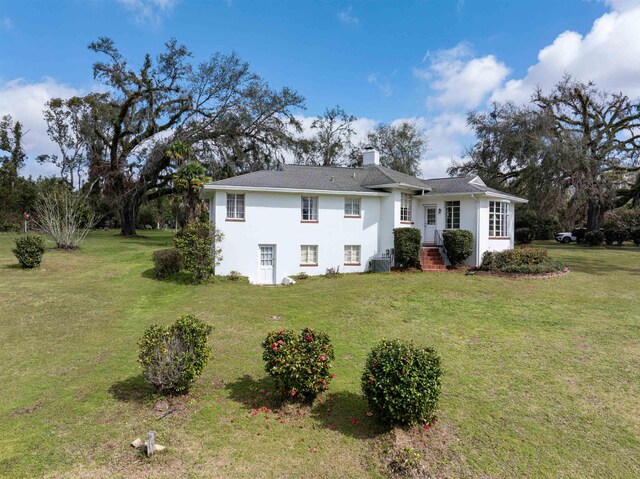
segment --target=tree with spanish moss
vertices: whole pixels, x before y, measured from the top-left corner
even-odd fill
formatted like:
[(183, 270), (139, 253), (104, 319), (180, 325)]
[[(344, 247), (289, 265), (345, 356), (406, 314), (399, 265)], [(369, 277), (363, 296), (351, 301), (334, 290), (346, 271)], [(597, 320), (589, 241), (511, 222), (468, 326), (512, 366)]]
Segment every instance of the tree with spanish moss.
[(89, 45), (89, 49), (107, 58), (94, 64), (94, 77), (106, 85), (108, 92), (88, 96), (95, 142), (92, 146), (91, 173), (101, 179), (101, 191), (118, 205), (122, 235), (134, 235), (137, 212), (141, 204), (175, 192), (174, 177), (177, 167), (174, 156), (167, 154), (171, 145), (178, 141), (189, 144), (210, 175), (218, 178), (277, 164), (294, 141), (291, 127), (300, 128), (292, 112), (303, 107), (303, 98), (287, 87), (275, 92), (235, 54), (215, 54), (197, 65), (191, 63), (191, 53), (173, 39), (165, 44), (165, 50), (154, 60), (148, 53), (139, 69), (131, 68), (110, 38), (102, 38)]

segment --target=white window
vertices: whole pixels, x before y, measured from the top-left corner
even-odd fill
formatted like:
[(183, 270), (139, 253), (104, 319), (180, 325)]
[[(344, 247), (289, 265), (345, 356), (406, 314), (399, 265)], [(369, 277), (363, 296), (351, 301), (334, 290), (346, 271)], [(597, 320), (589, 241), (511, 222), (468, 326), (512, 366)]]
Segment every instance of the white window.
[(245, 219), (245, 194), (227, 194), (227, 208), (226, 219)]
[(344, 250), (344, 263), (348, 265), (360, 264), (360, 259), (361, 245), (345, 245)]
[(450, 201), (445, 203), (446, 217), (446, 229), (460, 229), (460, 201)]
[(411, 194), (401, 193), (401, 201), (400, 218), (401, 222), (412, 222), (412, 202), (413, 198)]
[(508, 203), (499, 201), (489, 201), (489, 237), (508, 237)]
[(303, 196), (302, 198), (301, 213), (302, 221), (318, 221), (318, 197), (311, 197)]
[(360, 198), (345, 198), (345, 202), (344, 213), (345, 216), (351, 216), (360, 217)]
[(318, 245), (301, 245), (300, 262), (301, 265), (314, 265), (314, 266), (318, 264)]

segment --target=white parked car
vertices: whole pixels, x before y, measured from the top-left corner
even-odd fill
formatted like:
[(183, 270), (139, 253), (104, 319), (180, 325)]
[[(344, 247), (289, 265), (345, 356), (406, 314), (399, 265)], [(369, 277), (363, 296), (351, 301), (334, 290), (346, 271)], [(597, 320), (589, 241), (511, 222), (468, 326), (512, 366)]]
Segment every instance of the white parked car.
[(570, 232), (562, 232), (556, 234), (555, 238), (558, 242), (563, 243), (567, 243), (576, 242), (577, 240), (576, 236), (574, 235)]

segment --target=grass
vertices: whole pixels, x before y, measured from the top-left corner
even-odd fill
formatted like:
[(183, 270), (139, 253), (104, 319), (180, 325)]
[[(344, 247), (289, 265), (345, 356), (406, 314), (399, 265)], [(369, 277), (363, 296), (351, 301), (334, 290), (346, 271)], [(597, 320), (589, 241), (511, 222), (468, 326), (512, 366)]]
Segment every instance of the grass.
[[(449, 273), (346, 275), (335, 279), (311, 278), (290, 287), (259, 287), (224, 281), (200, 286), (153, 280), (151, 251), (170, 244), (169, 233), (148, 232), (138, 239), (116, 237), (114, 232), (95, 232), (80, 252), (47, 251), (41, 269), (20, 270), (11, 251), (15, 235), (0, 236), (0, 477), (384, 477), (388, 435), (382, 433), (360, 395), (359, 380), (366, 354), (381, 337), (401, 337), (438, 348), (446, 370), (437, 426), (427, 436), (403, 438), (403, 447), (423, 447), (442, 477), (640, 477), (640, 294), (640, 252), (622, 249), (552, 248), (550, 253), (573, 269), (571, 275), (551, 280), (514, 280)], [(329, 332), (337, 352), (331, 394), (310, 410), (292, 408), (279, 412), (254, 412), (253, 407), (272, 407), (259, 344), (270, 329), (308, 326)], [(189, 395), (162, 401), (145, 385), (136, 362), (136, 342), (148, 324), (172, 322), (183, 313), (194, 313), (214, 327), (211, 342), (215, 357)], [(128, 443), (152, 429), (167, 451), (148, 460), (136, 452)]]

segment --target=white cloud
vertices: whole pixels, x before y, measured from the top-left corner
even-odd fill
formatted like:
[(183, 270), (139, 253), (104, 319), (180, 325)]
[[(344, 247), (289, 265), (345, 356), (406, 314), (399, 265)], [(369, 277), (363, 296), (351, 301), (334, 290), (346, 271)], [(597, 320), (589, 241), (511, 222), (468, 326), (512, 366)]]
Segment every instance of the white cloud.
[(429, 64), (427, 68), (414, 68), (414, 75), (428, 82), (431, 89), (435, 91), (435, 95), (429, 97), (427, 102), (430, 107), (439, 106), (445, 108), (477, 108), (493, 90), (500, 86), (509, 73), (509, 69), (492, 54), (477, 58), (473, 58), (470, 44), (462, 42), (450, 49), (428, 52), (423, 61)]
[(118, 0), (125, 8), (131, 12), (133, 19), (136, 23), (157, 26), (161, 24), (163, 17), (171, 14), (178, 0)]
[(347, 9), (340, 11), (337, 15), (338, 20), (343, 23), (346, 24), (356, 25), (359, 24), (359, 18), (353, 15), (352, 12), (352, 7), (348, 7)]
[(48, 100), (55, 97), (67, 98), (82, 93), (77, 89), (58, 83), (53, 78), (44, 78), (39, 82), (30, 82), (20, 79), (13, 80), (6, 82), (0, 82), (0, 115), (11, 115), (14, 121), (21, 121), (25, 134), (23, 144), (26, 153), (29, 158), (24, 169), (21, 173), (26, 176), (31, 175), (37, 176), (55, 174), (56, 170), (49, 165), (38, 165), (35, 161), (35, 157), (41, 154), (57, 154), (57, 147), (49, 140), (46, 130), (46, 124), (43, 117), (43, 111)]
[(419, 127), (423, 128), (428, 139), (428, 149), (421, 163), (422, 177), (427, 178), (447, 177), (446, 169), (450, 166), (452, 160), (458, 160), (464, 151), (464, 142), (471, 140), (472, 130), (467, 126), (465, 114), (461, 113), (445, 112), (431, 118), (419, 117), (398, 119), (393, 122), (408, 121), (416, 122)]
[(368, 75), (367, 79), (368, 83), (375, 85), (382, 93), (385, 96), (391, 96), (393, 93), (393, 89), (388, 81), (380, 79), (380, 75), (377, 73), (373, 73)]
[(640, 97), (640, 34), (640, 2), (625, 0), (610, 0), (606, 3), (615, 9), (603, 15), (594, 22), (590, 31), (585, 35), (572, 31), (566, 31), (557, 36), (551, 44), (539, 51), (537, 63), (531, 66), (523, 78), (510, 80), (492, 95), (492, 99), (498, 101), (512, 100), (518, 102), (526, 102), (537, 86), (550, 90), (566, 72), (583, 81), (594, 81), (600, 89), (612, 91), (621, 91), (632, 97)]

